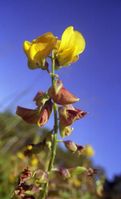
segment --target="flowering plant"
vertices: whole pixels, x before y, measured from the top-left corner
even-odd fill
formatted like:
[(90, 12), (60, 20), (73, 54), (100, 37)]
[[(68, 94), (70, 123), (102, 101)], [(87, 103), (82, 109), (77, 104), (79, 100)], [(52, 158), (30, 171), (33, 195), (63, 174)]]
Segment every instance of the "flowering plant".
[[(41, 143), (28, 145), (27, 149), (24, 154), (35, 153), (47, 147), (48, 147), (50, 153), (47, 168), (44, 170), (37, 170), (33, 172), (27, 168), (24, 170), (20, 176), (18, 185), (16, 188), (15, 193), (18, 198), (28, 199), (35, 199), (34, 193), (40, 192), (40, 198), (43, 199), (47, 198), (50, 181), (52, 172), (58, 173), (65, 179), (71, 178), (75, 174), (81, 175), (80, 174), (84, 173), (88, 176), (89, 170), (85, 167), (79, 166), (72, 168), (56, 168), (54, 165), (58, 143), (62, 142), (67, 149), (74, 154), (83, 155), (90, 157), (94, 154), (93, 148), (89, 145), (81, 146), (70, 140), (62, 140), (72, 133), (73, 129), (71, 125), (77, 120), (81, 119), (87, 114), (85, 111), (75, 108), (72, 104), (79, 101), (77, 97), (65, 88), (62, 82), (57, 74), (54, 72), (75, 62), (79, 59), (79, 55), (84, 51), (85, 47), (85, 40), (81, 33), (77, 31), (71, 26), (65, 29), (60, 40), (50, 32), (44, 34), (38, 37), (31, 42), (25, 41), (23, 46), (28, 62), (28, 67), (31, 69), (35, 69), (39, 68), (47, 71), (52, 81), (52, 85), (48, 88), (47, 92), (39, 91), (34, 98), (35, 105), (36, 105), (35, 109), (31, 109), (18, 106), (16, 113), (25, 121), (31, 124), (35, 124), (41, 127), (45, 125), (48, 121), (53, 110), (54, 114), (54, 123), (53, 128), (48, 136)], [(39, 183), (37, 184), (32, 181), (33, 178), (39, 180)], [(59, 132), (62, 139), (58, 141), (58, 134)], [(49, 57), (51, 61), (51, 66), (49, 66), (48, 59)], [(92, 168), (90, 176), (95, 172)], [(28, 182), (31, 178), (31, 180), (28, 184)]]

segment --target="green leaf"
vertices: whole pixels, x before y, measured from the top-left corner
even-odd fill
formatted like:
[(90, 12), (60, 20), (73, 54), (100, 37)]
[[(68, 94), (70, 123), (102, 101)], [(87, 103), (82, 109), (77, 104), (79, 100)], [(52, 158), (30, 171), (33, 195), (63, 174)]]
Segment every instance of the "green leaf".
[(74, 175), (79, 175), (87, 171), (87, 168), (79, 166), (77, 167), (76, 167), (72, 169), (71, 170), (71, 174)]

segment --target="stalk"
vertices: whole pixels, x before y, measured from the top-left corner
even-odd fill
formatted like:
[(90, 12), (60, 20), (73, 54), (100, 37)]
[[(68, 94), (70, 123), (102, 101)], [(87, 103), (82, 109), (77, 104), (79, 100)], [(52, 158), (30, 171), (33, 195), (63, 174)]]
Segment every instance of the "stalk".
[[(52, 146), (50, 160), (48, 166), (47, 172), (50, 173), (53, 168), (54, 162), (56, 155), (57, 144), (58, 140), (57, 142), (58, 125), (57, 111), (57, 107), (56, 103), (53, 104), (54, 118), (54, 133), (53, 135)], [(52, 53), (52, 75), (51, 73), (52, 86), (54, 85), (55, 73), (55, 63), (54, 50)], [(44, 185), (42, 197), (41, 199), (46, 199), (46, 198), (48, 191), (48, 182)]]

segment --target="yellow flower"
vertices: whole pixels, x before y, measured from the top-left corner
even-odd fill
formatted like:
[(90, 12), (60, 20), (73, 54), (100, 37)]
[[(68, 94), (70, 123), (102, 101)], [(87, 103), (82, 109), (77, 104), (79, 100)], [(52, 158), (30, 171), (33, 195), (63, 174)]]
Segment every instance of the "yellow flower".
[(32, 145), (28, 145), (27, 148), (30, 152), (31, 151), (33, 147)]
[(56, 46), (56, 65), (57, 63), (56, 69), (60, 68), (61, 66), (65, 66), (77, 61), (79, 58), (79, 54), (80, 54), (84, 51), (85, 47), (85, 40), (81, 33), (75, 30), (74, 30), (73, 26), (70, 26), (66, 28), (62, 35), (62, 36), (61, 40), (58, 40)]
[(36, 156), (33, 155), (31, 160), (31, 164), (34, 168), (34, 165), (36, 167), (38, 165), (39, 161)]
[(94, 156), (94, 152), (95, 154), (94, 150), (91, 145), (86, 145), (82, 150), (82, 154), (88, 157), (90, 157)]
[(18, 158), (22, 160), (26, 159), (25, 158), (24, 154), (22, 152), (18, 152), (17, 155)]
[(27, 41), (24, 41), (23, 47), (26, 55), (27, 55), (28, 59), (28, 65), (30, 69), (40, 68), (45, 69), (47, 69), (47, 63), (45, 59), (46, 59), (49, 54), (50, 54), (56, 43), (57, 39), (51, 32), (48, 32), (44, 34), (43, 35), (38, 37), (31, 42)]

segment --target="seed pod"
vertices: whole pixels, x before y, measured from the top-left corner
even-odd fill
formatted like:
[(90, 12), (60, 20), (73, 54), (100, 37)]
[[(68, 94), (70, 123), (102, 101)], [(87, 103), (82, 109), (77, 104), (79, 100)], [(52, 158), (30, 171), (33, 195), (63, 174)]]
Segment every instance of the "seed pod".
[(64, 144), (66, 148), (70, 151), (74, 153), (75, 151), (76, 153), (77, 148), (76, 144), (72, 141), (68, 140), (69, 141), (64, 141)]

